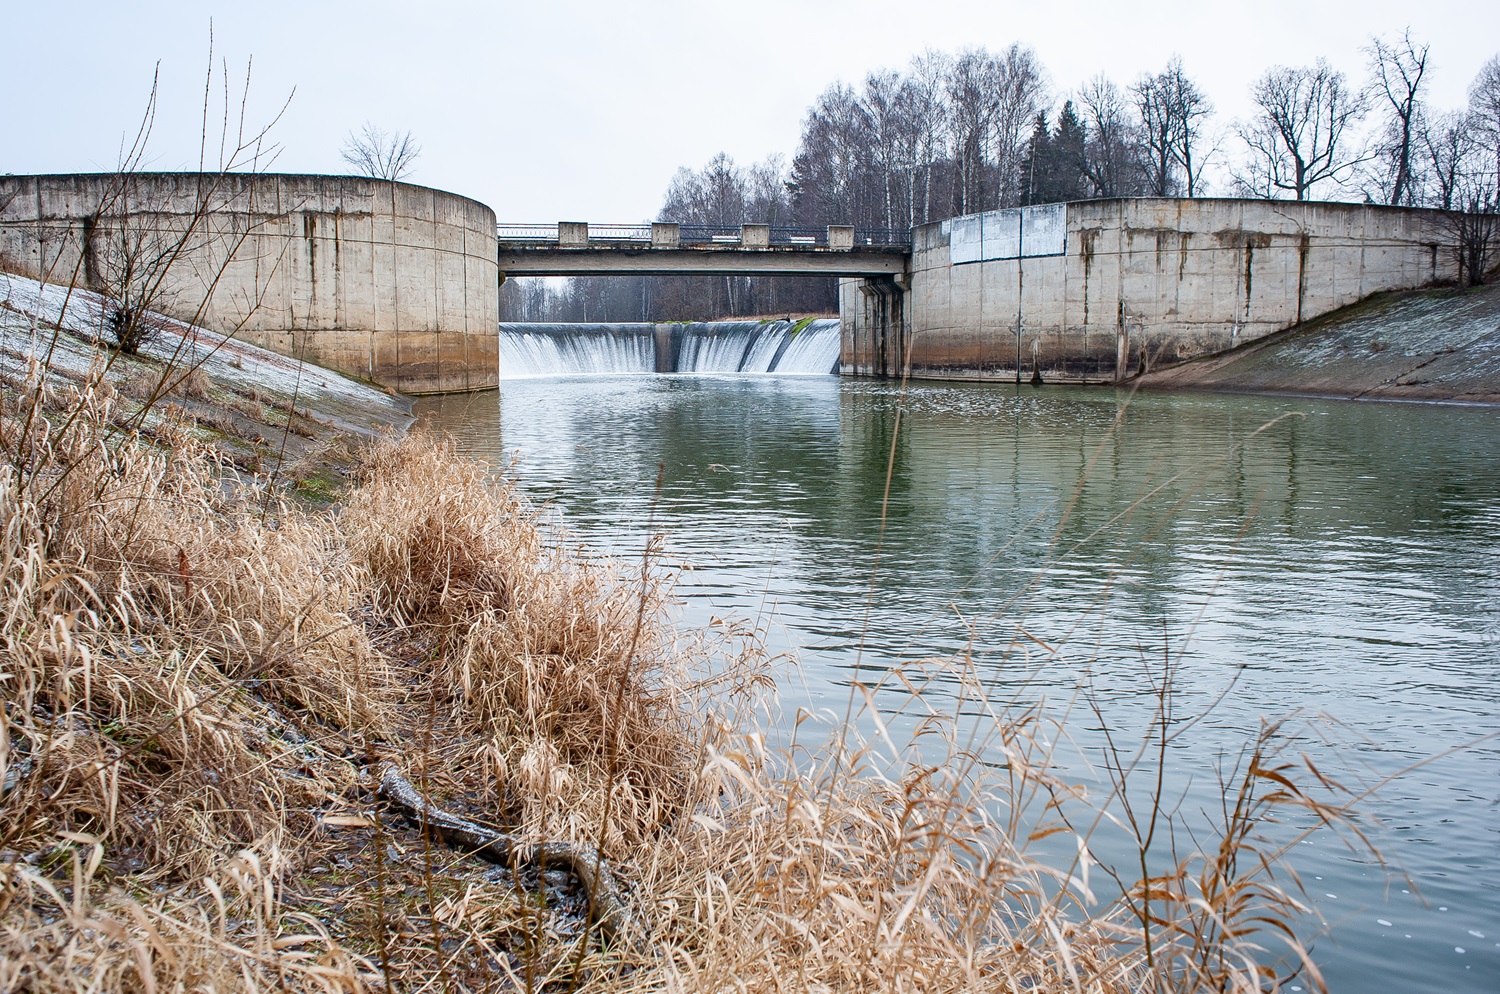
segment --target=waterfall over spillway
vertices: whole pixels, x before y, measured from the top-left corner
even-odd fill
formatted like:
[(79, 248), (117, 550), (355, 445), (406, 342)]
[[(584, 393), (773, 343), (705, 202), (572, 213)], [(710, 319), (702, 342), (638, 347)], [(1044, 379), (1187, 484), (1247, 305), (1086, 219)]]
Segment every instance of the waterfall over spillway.
[(597, 373), (648, 373), (656, 371), (654, 340), (651, 324), (505, 324), (500, 324), (500, 362), (502, 377)]
[(501, 378), (603, 373), (757, 373), (825, 375), (838, 372), (840, 356), (840, 323), (836, 318), (805, 321), (738, 321), (681, 323), (561, 324), (505, 323), (499, 324)]

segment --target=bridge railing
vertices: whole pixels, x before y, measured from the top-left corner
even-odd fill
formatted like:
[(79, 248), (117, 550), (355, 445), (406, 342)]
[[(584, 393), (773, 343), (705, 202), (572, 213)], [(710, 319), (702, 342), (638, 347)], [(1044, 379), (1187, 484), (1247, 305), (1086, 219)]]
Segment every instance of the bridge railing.
[(770, 239), (772, 244), (789, 245), (810, 245), (827, 244), (827, 229), (822, 227), (774, 226), (770, 230)]
[(681, 224), (679, 228), (679, 241), (682, 245), (711, 243), (740, 244), (742, 237), (742, 229), (740, 225), (715, 225)]
[(558, 238), (558, 227), (557, 223), (547, 224), (503, 224), (497, 224), (497, 234), (500, 241), (527, 241), (556, 242)]
[(632, 225), (616, 224), (590, 224), (588, 228), (589, 240), (628, 241), (651, 242), (652, 233), (650, 223)]
[(911, 243), (911, 228), (855, 228), (855, 246), (872, 247), (909, 247)]

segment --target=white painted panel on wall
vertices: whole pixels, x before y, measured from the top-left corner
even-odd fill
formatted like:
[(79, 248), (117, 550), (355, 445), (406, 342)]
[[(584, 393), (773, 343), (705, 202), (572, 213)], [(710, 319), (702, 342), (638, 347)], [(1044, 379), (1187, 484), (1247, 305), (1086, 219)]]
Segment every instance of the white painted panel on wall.
[(1030, 207), (1021, 210), (1021, 223), (1022, 227), (1021, 248), (1025, 257), (1063, 255), (1066, 250), (1066, 204), (1057, 203)]
[(1050, 204), (1021, 208), (1013, 208), (954, 218), (943, 223), (949, 234), (950, 262), (954, 264), (1064, 254), (1066, 243), (1066, 204)]
[(1020, 241), (1020, 209), (1007, 209), (988, 212), (982, 215), (983, 223), (983, 241), (981, 258), (987, 260), (1016, 258), (1019, 253)]
[(982, 215), (971, 215), (950, 219), (949, 230), (950, 263), (955, 264), (973, 262), (981, 260), (982, 230)]

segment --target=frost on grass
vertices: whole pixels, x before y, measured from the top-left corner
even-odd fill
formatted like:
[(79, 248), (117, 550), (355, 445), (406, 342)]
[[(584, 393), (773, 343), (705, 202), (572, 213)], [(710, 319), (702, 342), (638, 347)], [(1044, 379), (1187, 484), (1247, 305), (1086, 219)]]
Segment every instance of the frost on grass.
[[(254, 390), (282, 399), (296, 397), (298, 407), (316, 407), (331, 412), (328, 416), (348, 421), (347, 429), (370, 433), (369, 417), (356, 415), (372, 411), (390, 423), (408, 424), (406, 403), (375, 387), (160, 314), (147, 315), (158, 333), (143, 345), (139, 353), (171, 370), (200, 370), (216, 382), (248, 392)], [(59, 375), (82, 379), (98, 359), (100, 341), (108, 341), (107, 320), (111, 302), (93, 292), (0, 272), (0, 371), (23, 375), (26, 362), (34, 357)]]

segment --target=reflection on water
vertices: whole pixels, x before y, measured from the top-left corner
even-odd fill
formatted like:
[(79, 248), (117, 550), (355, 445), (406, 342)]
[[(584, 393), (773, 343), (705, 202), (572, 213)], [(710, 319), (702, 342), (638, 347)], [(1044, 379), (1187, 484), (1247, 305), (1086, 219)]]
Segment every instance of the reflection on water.
[[(500, 460), (518, 455), (520, 481), (585, 541), (624, 554), (643, 548), (651, 516), (668, 533), (669, 561), (688, 567), (678, 587), (689, 624), (732, 613), (763, 624), (772, 649), (800, 660), (800, 677), (782, 689), (784, 702), (842, 709), (852, 668), (871, 674), (895, 660), (968, 650), (987, 670), (994, 693), (1070, 697), (1086, 686), (1122, 728), (1148, 720), (1152, 706), (1145, 658), (1179, 657), (1183, 709), (1205, 706), (1233, 684), (1192, 754), (1173, 755), (1169, 771), (1191, 807), (1214, 797), (1207, 762), (1266, 717), (1307, 709), (1341, 721), (1362, 777), (1382, 776), (1500, 728), (1500, 411), (1219, 396), (1142, 396), (1124, 405), (1113, 391), (928, 384), (910, 388), (825, 378), (603, 376), (513, 381), (497, 394), (420, 401), (419, 418), (456, 434), (468, 450)], [(1500, 971), (1500, 756), (1494, 740), (1424, 766), (1384, 790), (1373, 807), (1386, 823), (1381, 846), (1415, 881), (1427, 904), (1327, 838), (1309, 838), (1297, 861), (1316, 914), (1333, 928), (1316, 949), (1333, 989), (1494, 990)], [(1069, 651), (1019, 657), (1031, 637)]]

